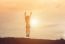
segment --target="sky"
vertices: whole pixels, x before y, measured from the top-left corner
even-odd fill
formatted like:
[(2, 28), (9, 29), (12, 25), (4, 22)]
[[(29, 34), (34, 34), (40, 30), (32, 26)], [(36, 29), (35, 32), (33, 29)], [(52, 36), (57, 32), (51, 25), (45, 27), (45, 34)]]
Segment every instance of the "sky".
[(0, 37), (25, 37), (25, 25), (24, 12), (25, 10), (32, 11), (32, 14), (31, 19), (36, 19), (38, 22), (38, 24), (31, 26), (31, 28), (30, 31), (31, 29), (30, 38), (34, 39), (32, 38), (39, 39), (50, 39), (54, 40), (62, 38), (61, 37), (65, 39), (65, 0), (0, 0)]

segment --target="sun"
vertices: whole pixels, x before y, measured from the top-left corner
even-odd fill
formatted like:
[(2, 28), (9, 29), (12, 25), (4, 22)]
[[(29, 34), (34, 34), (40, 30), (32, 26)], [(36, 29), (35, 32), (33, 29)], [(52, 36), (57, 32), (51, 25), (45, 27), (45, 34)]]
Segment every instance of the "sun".
[(30, 19), (30, 25), (33, 27), (38, 25), (38, 20), (34, 18), (32, 19)]

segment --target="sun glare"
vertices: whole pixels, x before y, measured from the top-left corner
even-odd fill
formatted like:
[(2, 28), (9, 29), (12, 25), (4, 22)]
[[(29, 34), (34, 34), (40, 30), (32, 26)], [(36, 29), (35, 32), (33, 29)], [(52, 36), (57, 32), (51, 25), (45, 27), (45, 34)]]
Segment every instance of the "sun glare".
[(31, 19), (30, 22), (31, 26), (33, 27), (38, 25), (38, 20), (36, 19)]

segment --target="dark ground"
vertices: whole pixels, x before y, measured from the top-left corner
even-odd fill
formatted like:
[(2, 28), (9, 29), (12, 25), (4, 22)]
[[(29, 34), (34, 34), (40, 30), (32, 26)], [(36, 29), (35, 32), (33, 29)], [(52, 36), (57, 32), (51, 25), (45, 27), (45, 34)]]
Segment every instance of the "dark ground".
[(11, 37), (13, 38), (0, 38), (0, 44), (65, 44), (65, 40), (47, 40), (35, 39), (23, 38), (15, 38)]

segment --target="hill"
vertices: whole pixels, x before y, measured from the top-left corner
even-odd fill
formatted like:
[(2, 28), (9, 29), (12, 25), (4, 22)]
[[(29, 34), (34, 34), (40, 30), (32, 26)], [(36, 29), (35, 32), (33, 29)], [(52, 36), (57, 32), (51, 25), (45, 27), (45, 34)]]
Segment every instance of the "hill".
[(7, 38), (0, 38), (0, 44), (65, 44), (65, 40), (47, 40), (35, 39), (23, 38), (17, 38), (9, 37)]

